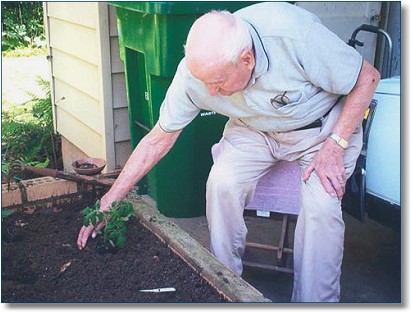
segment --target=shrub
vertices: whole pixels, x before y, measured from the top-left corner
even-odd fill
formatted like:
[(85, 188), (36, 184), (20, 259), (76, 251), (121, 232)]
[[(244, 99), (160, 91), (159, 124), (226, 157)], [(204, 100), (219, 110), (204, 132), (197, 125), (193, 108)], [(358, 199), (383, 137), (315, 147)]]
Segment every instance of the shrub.
[(13, 107), (9, 111), (5, 110), (2, 111), (2, 172), (10, 181), (13, 177), (17, 180), (24, 178), (24, 174), (18, 172), (20, 163), (38, 167), (44, 167), (61, 168), (61, 160), (60, 135), (54, 134), (50, 84), (48, 81), (39, 77), (37, 82), (45, 94), (41, 96), (30, 93), (31, 100), (22, 105)]
[(2, 32), (2, 51), (9, 51), (18, 48), (26, 47), (37, 48), (45, 46), (46, 41), (45, 41), (43, 17), (43, 11), (42, 2), (35, 1), (31, 2), (7, 1), (1, 1), (1, 8)]

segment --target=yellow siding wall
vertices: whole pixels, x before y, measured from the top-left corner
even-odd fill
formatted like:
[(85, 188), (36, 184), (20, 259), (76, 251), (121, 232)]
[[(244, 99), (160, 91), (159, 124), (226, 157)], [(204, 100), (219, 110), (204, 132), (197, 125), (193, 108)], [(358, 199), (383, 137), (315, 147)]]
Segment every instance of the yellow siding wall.
[[(130, 138), (123, 64), (120, 60), (117, 35), (116, 15), (113, 7), (106, 8), (104, 3), (92, 2), (47, 2), (45, 5), (50, 49), (54, 99), (55, 105), (55, 121), (56, 129), (73, 147), (81, 151), (81, 155), (104, 158), (109, 162), (105, 170), (110, 171), (119, 166), (123, 166), (130, 154)], [(66, 160), (65, 165), (70, 165), (73, 160)], [(79, 156), (78, 151), (71, 156)]]
[(106, 158), (102, 143), (102, 125), (101, 120), (102, 112), (99, 85), (98, 53), (96, 29), (97, 25), (97, 3), (89, 3), (49, 2), (47, 6), (49, 41), (52, 59), (52, 67), (53, 85), (56, 115), (55, 115), (57, 131), (68, 140), (89, 156)]

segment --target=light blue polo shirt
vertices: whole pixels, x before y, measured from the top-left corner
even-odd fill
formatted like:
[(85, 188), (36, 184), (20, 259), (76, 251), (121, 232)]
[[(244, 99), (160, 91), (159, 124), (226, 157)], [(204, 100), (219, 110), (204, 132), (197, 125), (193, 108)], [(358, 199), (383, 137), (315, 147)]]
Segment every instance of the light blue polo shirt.
[(247, 22), (253, 41), (256, 65), (246, 89), (229, 96), (211, 96), (203, 83), (191, 75), (184, 58), (180, 63), (160, 109), (159, 124), (166, 133), (180, 130), (190, 123), (202, 109), (219, 113), (233, 119), (239, 119), (245, 124), (264, 132), (284, 132), (297, 129), (313, 122), (324, 115), (335, 103), (339, 95), (347, 95), (355, 85), (362, 65), (362, 57), (359, 53), (322, 25), (317, 17), (303, 9), (287, 3), (272, 2), (253, 5), (240, 10), (235, 13)]

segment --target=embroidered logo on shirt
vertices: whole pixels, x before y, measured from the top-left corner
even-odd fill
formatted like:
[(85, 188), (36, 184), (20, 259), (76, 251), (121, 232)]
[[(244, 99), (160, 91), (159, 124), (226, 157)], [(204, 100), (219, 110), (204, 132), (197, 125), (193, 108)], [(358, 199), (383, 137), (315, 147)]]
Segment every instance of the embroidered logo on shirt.
[(286, 96), (287, 92), (288, 91), (286, 91), (281, 94), (276, 95), (275, 97), (270, 99), (270, 102), (272, 106), (276, 109), (278, 109), (290, 103), (290, 99)]

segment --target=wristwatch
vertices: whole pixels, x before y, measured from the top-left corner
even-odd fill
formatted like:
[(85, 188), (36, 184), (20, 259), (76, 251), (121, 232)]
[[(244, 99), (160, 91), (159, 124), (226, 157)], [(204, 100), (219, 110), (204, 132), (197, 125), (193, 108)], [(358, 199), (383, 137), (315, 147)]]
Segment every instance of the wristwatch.
[(348, 141), (338, 135), (334, 133), (330, 133), (328, 137), (335, 141), (338, 145), (345, 149), (348, 147)]

